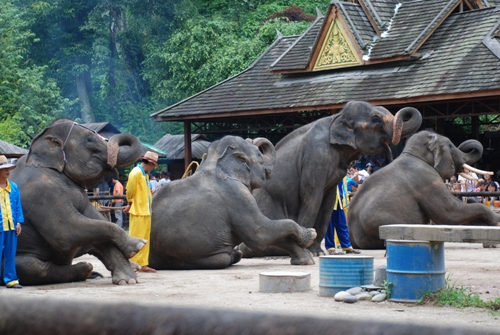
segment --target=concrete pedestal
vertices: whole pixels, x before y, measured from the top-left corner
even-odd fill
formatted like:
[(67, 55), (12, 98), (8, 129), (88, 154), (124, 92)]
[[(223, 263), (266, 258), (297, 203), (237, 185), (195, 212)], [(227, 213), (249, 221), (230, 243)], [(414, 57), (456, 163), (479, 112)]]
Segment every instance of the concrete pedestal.
[(274, 272), (263, 272), (259, 274), (259, 291), (269, 293), (292, 292), (302, 292), (307, 291), (311, 289), (310, 273), (306, 272), (291, 272), (278, 271)]

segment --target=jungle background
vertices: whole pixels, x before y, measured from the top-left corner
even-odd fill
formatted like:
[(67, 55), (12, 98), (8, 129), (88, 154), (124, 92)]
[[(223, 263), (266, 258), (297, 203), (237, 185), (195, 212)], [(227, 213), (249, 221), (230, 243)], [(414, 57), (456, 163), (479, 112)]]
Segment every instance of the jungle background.
[(66, 117), (81, 123), (110, 122), (122, 132), (134, 134), (145, 142), (153, 143), (167, 133), (183, 134), (182, 123), (154, 122), (150, 114), (184, 99), (246, 69), (277, 37), (277, 30), (286, 36), (302, 33), (315, 18), (317, 9), (325, 14), (330, 1), (326, 0), (132, 0), (88, 0), (84, 1), (64, 0), (0, 0), (0, 133), (4, 141), (27, 148), (33, 137), (57, 118)]

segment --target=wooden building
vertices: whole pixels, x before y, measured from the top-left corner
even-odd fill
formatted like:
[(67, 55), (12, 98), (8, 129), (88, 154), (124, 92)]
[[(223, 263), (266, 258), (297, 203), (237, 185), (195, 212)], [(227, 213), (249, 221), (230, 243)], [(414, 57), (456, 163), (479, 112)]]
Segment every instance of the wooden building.
[[(191, 132), (215, 136), (230, 134), (246, 137), (265, 136), (275, 143), (292, 130), (321, 117), (336, 113), (350, 100), (363, 100), (386, 107), (394, 113), (402, 107), (413, 106), (423, 114), (423, 128), (429, 128), (447, 136), (456, 144), (470, 138), (481, 140), (486, 149), (482, 164), (499, 170), (500, 152), (499, 119), (500, 109), (500, 6), (500, 1), (486, 0), (373, 0), (339, 1), (333, 0), (324, 15), (318, 12), (316, 19), (301, 36), (281, 36), (246, 70), (178, 103), (152, 114), (155, 121), (182, 121), (185, 125), (186, 150), (190, 150), (189, 143)], [(461, 117), (464, 123), (457, 124), (456, 117)]]

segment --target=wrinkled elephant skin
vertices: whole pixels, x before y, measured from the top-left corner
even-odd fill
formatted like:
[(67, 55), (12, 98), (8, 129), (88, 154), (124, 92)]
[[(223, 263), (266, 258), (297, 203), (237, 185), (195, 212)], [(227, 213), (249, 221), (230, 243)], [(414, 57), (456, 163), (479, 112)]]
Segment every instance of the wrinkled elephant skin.
[(258, 207), (250, 191), (265, 184), (271, 174), (275, 157), (274, 146), (266, 139), (245, 140), (234, 136), (227, 136), (210, 144), (207, 156), (199, 168), (191, 177), (173, 181), (160, 189), (153, 199), (153, 209), (149, 265), (156, 269), (219, 269), (227, 267), (241, 260), (241, 251), (234, 248), (243, 241), (253, 248), (260, 250), (270, 245), (275, 245), (285, 249), (292, 255), (291, 263), (295, 265), (314, 264), (311, 254), (306, 248), (310, 245), (316, 236), (314, 229), (305, 229), (290, 219), (271, 220), (264, 216)]
[(25, 220), (22, 233), (19, 237), (16, 260), (17, 272), (22, 285), (39, 285), (79, 281), (83, 281), (90, 277), (92, 270), (92, 264), (83, 262), (73, 265), (73, 258), (87, 252), (98, 257), (112, 274), (113, 284), (136, 283), (137, 279), (131, 267), (128, 259), (139, 251), (144, 245), (146, 241), (128, 236), (121, 228), (108, 221), (92, 206), (83, 188), (95, 186), (107, 172), (112, 172), (115, 167), (127, 166), (137, 161), (141, 153), (141, 144), (133, 135), (121, 134), (115, 135), (107, 142), (94, 132), (69, 120), (61, 119), (54, 123), (33, 139), (28, 155), (21, 157), (11, 175), (11, 179), (19, 185)]
[(482, 203), (465, 203), (453, 196), (446, 186), (444, 180), (463, 171), (463, 163), (471, 165), (482, 157), (483, 148), (479, 141), (471, 140), (463, 142), (457, 149), (448, 138), (428, 131), (422, 131), (409, 138), (402, 154), (390, 164), (379, 170), (366, 179), (353, 198), (349, 211), (349, 230), (351, 243), (357, 248), (368, 249), (384, 249), (384, 241), (379, 239), (379, 229), (380, 225), (401, 224), (428, 224), (432, 222), (439, 225), (497, 225), (500, 221), (500, 215), (496, 214)]
[[(336, 194), (336, 187), (346, 174), (349, 163), (364, 154), (385, 154), (388, 159), (393, 160), (389, 144), (391, 140), (395, 143), (413, 133), (421, 126), (421, 114), (414, 108), (403, 108), (394, 116), (386, 108), (373, 106), (365, 102), (351, 101), (338, 114), (323, 118), (297, 129), (282, 139), (276, 146), (276, 163), (271, 180), (260, 189), (256, 190), (254, 194), (259, 207), (265, 215), (272, 219), (292, 219), (302, 226), (316, 229), (317, 237), (309, 249), (315, 256), (324, 253), (321, 247), (321, 243), (326, 233)], [(242, 244), (243, 257), (274, 255), (283, 255), (283, 250), (269, 249), (259, 252)]]

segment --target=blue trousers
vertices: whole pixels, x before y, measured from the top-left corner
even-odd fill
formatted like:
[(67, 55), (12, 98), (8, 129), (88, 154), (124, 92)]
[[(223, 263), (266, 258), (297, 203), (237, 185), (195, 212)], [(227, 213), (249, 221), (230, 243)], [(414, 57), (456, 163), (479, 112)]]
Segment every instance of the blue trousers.
[(344, 210), (340, 209), (333, 210), (331, 216), (327, 232), (325, 236), (325, 247), (327, 250), (331, 248), (335, 248), (335, 230), (337, 233), (337, 235), (342, 248), (344, 249), (348, 249), (352, 247), (349, 237), (347, 222)]
[(4, 283), (9, 286), (19, 283), (19, 280), (17, 276), (16, 269), (15, 261), (17, 246), (17, 238), (15, 230), (10, 230), (8, 231), (0, 231), (0, 241), (2, 244), (0, 251), (4, 261), (3, 276)]

